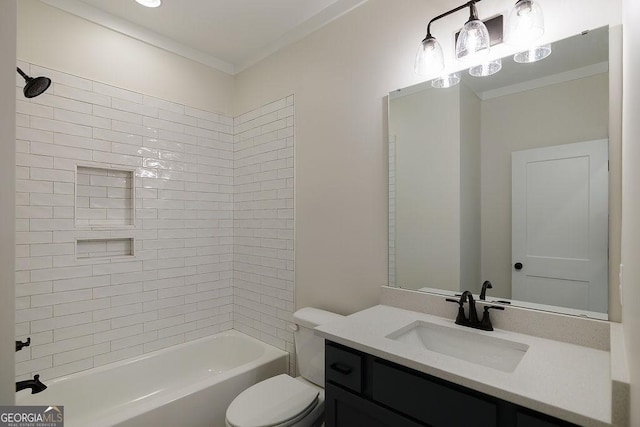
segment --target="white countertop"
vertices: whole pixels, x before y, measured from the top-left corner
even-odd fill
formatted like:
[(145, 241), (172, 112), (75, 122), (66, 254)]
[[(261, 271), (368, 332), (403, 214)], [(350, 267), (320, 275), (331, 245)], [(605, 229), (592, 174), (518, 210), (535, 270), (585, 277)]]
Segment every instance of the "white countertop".
[[(316, 328), (316, 333), (324, 338), (422, 372), (519, 405), (583, 426), (610, 426), (612, 418), (611, 414), (612, 384), (610, 370), (610, 352), (497, 329), (490, 333), (456, 325), (449, 319), (388, 306), (379, 305)], [(508, 373), (402, 343), (384, 337), (416, 320), (420, 320), (470, 331), (529, 345), (529, 349), (513, 372)]]

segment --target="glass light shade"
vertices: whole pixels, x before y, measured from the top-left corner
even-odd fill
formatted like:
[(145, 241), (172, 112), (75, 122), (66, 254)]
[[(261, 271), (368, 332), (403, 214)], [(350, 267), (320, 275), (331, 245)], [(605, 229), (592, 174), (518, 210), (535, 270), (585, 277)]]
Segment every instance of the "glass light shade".
[(415, 66), (415, 71), (417, 75), (425, 76), (434, 75), (441, 72), (444, 68), (444, 57), (442, 47), (434, 37), (427, 37), (419, 45), (416, 57)]
[(484, 77), (489, 76), (495, 74), (501, 70), (502, 66), (502, 62), (500, 58), (481, 64), (473, 66), (469, 69), (469, 75), (476, 77)]
[(447, 88), (452, 87), (456, 85), (460, 82), (460, 73), (451, 73), (453, 74), (445, 75), (431, 81), (432, 87), (440, 89), (441, 88)]
[(529, 45), (540, 38), (544, 33), (544, 19), (541, 7), (539, 5), (537, 0), (519, 0), (512, 9), (507, 20), (507, 24), (505, 41), (509, 44), (519, 46), (525, 46)]
[(152, 8), (159, 7), (161, 4), (161, 0), (134, 0), (138, 3), (144, 6)]
[(550, 43), (542, 46), (533, 47), (530, 49), (515, 54), (513, 58), (515, 62), (520, 63), (531, 63), (539, 61), (549, 56), (552, 52)]
[(456, 57), (458, 60), (469, 61), (485, 56), (489, 53), (490, 45), (490, 38), (488, 30), (485, 24), (481, 21), (476, 19), (468, 21), (460, 32), (456, 44)]

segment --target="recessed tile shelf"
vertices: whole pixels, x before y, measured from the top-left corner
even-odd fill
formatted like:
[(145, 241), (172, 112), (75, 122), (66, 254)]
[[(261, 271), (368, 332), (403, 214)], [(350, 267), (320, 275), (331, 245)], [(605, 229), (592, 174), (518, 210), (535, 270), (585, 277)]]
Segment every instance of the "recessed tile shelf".
[(76, 173), (76, 193), (75, 208), (76, 212), (75, 221), (76, 227), (102, 228), (107, 227), (132, 227), (134, 223), (134, 202), (135, 198), (134, 171), (82, 166), (78, 165)]
[(76, 258), (79, 260), (93, 259), (91, 260), (102, 259), (106, 259), (110, 258), (134, 256), (134, 238), (106, 238), (104, 239), (78, 239), (76, 242)]

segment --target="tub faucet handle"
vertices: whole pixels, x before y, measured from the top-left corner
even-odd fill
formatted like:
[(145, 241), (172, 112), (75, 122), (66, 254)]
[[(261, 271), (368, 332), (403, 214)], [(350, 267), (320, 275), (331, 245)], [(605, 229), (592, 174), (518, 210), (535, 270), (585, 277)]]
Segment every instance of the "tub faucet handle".
[(27, 347), (30, 346), (31, 340), (29, 336), (26, 341), (22, 342), (23, 341), (16, 341), (16, 352), (20, 351), (23, 347)]

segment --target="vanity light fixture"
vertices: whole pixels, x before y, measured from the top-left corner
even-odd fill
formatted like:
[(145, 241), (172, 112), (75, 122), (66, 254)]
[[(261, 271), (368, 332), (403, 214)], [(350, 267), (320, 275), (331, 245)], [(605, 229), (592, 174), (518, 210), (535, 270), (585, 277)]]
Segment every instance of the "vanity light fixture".
[(159, 7), (161, 4), (161, 0), (134, 0), (138, 3), (146, 7), (153, 8)]
[(435, 17), (428, 23), (426, 36), (419, 45), (415, 63), (415, 71), (418, 75), (429, 76), (436, 75), (445, 68), (443, 52), (441, 45), (431, 33), (431, 24), (435, 21), (461, 10), (469, 8), (470, 12), (469, 20), (464, 25), (460, 32), (456, 35), (455, 48), (456, 59), (463, 61), (475, 61), (489, 54), (490, 46), (502, 41), (502, 30), (503, 22), (502, 14), (485, 22), (478, 19), (478, 14), (475, 4), (482, 0), (471, 0), (464, 4)]

